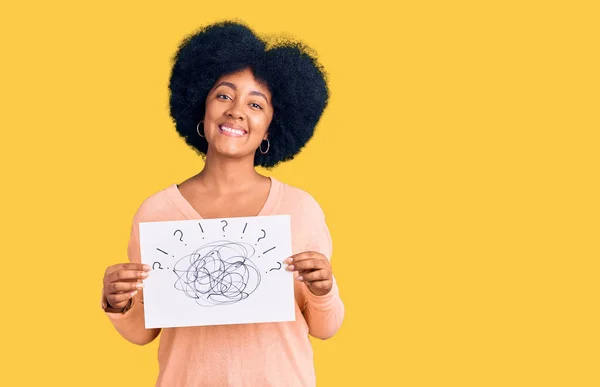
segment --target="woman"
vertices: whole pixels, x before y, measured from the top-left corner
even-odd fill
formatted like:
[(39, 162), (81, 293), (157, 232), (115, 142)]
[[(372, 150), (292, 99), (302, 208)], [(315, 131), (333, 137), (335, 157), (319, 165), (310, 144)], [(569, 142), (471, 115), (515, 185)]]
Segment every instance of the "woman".
[(323, 70), (307, 49), (299, 43), (279, 42), (270, 48), (247, 27), (239, 23), (225, 22), (211, 25), (184, 39), (175, 56), (170, 82), (170, 109), (177, 131), (193, 149), (205, 158), (205, 168), (179, 185), (174, 184), (151, 196), (143, 202), (134, 217), (128, 248), (129, 263), (120, 263), (107, 268), (104, 279), (102, 306), (117, 330), (125, 339), (140, 345), (150, 343), (161, 333), (161, 329), (144, 329), (143, 280), (148, 277), (150, 268), (140, 263), (139, 222), (290, 214), (293, 255), (285, 260), (287, 270), (294, 272), (296, 321), (279, 323), (245, 324), (162, 329), (158, 354), (159, 364), (158, 386), (312, 386), (316, 384), (310, 336), (326, 340), (337, 332), (343, 320), (344, 308), (330, 265), (331, 239), (321, 207), (308, 193), (256, 172), (255, 166), (272, 167), (280, 162), (292, 159), (309, 140), (327, 104), (328, 91)]

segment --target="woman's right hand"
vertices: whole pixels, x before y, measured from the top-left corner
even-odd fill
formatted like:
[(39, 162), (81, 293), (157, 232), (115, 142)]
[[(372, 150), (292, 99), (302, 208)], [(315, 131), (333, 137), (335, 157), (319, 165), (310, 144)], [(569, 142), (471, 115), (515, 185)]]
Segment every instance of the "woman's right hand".
[(125, 307), (131, 298), (135, 296), (139, 290), (143, 288), (142, 281), (148, 277), (148, 273), (151, 268), (147, 265), (139, 263), (123, 263), (110, 266), (106, 269), (103, 281), (103, 293), (108, 303), (112, 308), (121, 309)]

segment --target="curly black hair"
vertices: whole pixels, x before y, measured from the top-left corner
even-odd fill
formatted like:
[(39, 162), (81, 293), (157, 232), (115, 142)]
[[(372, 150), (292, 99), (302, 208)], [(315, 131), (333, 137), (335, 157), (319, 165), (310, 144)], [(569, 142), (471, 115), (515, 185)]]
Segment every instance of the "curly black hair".
[(205, 156), (208, 148), (207, 141), (196, 133), (196, 126), (205, 115), (205, 101), (210, 90), (219, 77), (248, 68), (252, 70), (256, 80), (266, 85), (271, 92), (274, 112), (272, 121), (268, 129), (269, 133), (270, 151), (264, 155), (256, 150), (254, 165), (271, 168), (281, 162), (293, 159), (311, 138), (329, 99), (329, 92), (326, 73), (317, 60), (313, 50), (302, 43), (285, 37), (267, 39), (259, 37), (251, 28), (239, 21), (222, 21), (201, 28), (183, 39), (172, 59), (173, 64), (169, 83), (170, 99), (170, 113), (178, 133), (198, 154)]

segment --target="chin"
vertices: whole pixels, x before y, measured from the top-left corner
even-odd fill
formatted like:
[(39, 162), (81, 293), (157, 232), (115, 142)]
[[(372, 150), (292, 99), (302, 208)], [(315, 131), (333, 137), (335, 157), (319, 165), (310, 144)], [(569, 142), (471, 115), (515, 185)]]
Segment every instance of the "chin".
[(235, 158), (241, 158), (245, 156), (247, 156), (248, 152), (237, 148), (219, 147), (215, 149), (215, 153), (222, 157)]

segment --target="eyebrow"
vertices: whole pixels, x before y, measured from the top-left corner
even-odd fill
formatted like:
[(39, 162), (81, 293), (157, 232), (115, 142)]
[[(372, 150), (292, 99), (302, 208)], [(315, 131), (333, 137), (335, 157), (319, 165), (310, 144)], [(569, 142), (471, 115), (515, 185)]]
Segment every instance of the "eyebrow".
[[(215, 89), (221, 86), (227, 86), (233, 89), (233, 90), (237, 90), (237, 88), (235, 84), (229, 82), (223, 81), (224, 82), (220, 82), (215, 88)], [(268, 105), (268, 100), (265, 94), (262, 93), (254, 90), (250, 92), (250, 95), (254, 95), (263, 97), (267, 103)]]

